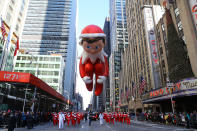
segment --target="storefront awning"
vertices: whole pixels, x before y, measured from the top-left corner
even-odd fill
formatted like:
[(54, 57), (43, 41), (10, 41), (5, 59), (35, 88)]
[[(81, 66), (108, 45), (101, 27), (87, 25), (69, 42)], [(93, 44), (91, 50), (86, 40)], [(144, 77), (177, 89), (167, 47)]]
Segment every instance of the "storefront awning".
[(35, 86), (35, 87), (40, 89), (45, 92), (46, 92), (51, 95), (60, 100), (68, 104), (73, 104), (69, 101), (71, 100), (66, 100), (63, 96), (54, 89), (51, 87), (46, 83), (37, 77), (29, 73), (15, 72), (4, 71), (0, 71), (0, 82), (17, 83), (24, 83), (29, 84)]

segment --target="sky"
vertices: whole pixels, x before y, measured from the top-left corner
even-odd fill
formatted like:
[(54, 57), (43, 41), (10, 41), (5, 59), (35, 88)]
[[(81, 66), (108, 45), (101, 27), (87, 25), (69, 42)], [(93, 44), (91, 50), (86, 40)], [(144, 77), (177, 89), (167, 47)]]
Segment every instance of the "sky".
[[(109, 0), (78, 0), (78, 5), (77, 28), (77, 37), (78, 39), (81, 32), (81, 31), (84, 27), (88, 25), (93, 24), (100, 26), (103, 29), (104, 24), (106, 16), (107, 17), (109, 17)], [(87, 108), (89, 103), (90, 103), (90, 99), (93, 92), (88, 92), (83, 81), (78, 73), (77, 75), (76, 84), (76, 91), (82, 95), (83, 99), (84, 109), (86, 109)], [(77, 52), (78, 57), (79, 58), (80, 58), (80, 56), (83, 50), (79, 44), (77, 43)], [(78, 59), (77, 65), (78, 68), (79, 62), (79, 60), (80, 59)], [(77, 73), (78, 71), (79, 73), (79, 69), (77, 68)]]

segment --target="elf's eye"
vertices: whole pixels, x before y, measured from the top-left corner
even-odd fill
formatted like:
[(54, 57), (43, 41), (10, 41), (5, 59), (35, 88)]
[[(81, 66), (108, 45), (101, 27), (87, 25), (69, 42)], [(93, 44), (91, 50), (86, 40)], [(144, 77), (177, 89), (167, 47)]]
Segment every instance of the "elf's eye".
[(99, 46), (94, 47), (97, 49), (99, 49)]
[(88, 46), (86, 47), (89, 49), (92, 47)]

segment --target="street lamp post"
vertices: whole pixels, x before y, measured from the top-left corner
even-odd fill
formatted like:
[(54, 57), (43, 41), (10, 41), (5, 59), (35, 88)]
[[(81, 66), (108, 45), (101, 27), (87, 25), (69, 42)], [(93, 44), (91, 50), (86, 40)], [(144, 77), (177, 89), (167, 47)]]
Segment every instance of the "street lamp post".
[(25, 97), (23, 105), (23, 111), (24, 113), (26, 102), (26, 97), (28, 85), (27, 86), (25, 90)]
[[(37, 88), (35, 87), (32, 100), (32, 105), (31, 110), (33, 113), (34, 109), (35, 101), (36, 96)], [(36, 67), (35, 76), (38, 77), (38, 70), (39, 66), (38, 68), (39, 64), (37, 63), (37, 59), (35, 59), (36, 61)], [(30, 64), (34, 63), (33, 62), (33, 58), (35, 58), (31, 53), (30, 56), (31, 54), (31, 59)]]
[(168, 88), (169, 86), (170, 88), (170, 96), (172, 109), (173, 115), (175, 112), (175, 111), (173, 103), (172, 92), (172, 88), (174, 85), (174, 83), (170, 82), (169, 77), (169, 75), (175, 71), (179, 70), (181, 68), (181, 64), (177, 64), (171, 71), (172, 72), (168, 72), (166, 80), (167, 84), (166, 82)]
[(167, 82), (167, 87), (170, 87), (170, 97), (172, 109), (173, 115), (175, 111), (174, 110), (173, 102), (172, 95), (172, 88), (173, 86), (172, 85), (174, 84), (169, 81), (169, 74), (166, 80)]

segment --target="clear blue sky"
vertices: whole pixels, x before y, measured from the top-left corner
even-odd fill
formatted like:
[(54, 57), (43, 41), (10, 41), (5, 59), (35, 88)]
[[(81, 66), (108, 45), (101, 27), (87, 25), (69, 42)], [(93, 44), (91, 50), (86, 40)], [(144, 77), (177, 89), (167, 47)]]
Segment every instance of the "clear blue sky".
[[(103, 29), (105, 18), (109, 16), (109, 0), (78, 0), (78, 21), (77, 26), (78, 24), (77, 31), (77, 38), (78, 38), (80, 34), (82, 29), (86, 26), (92, 24), (98, 25), (99, 26)], [(79, 92), (82, 96), (83, 97), (84, 109), (87, 107), (90, 102), (90, 99), (93, 92), (91, 92), (87, 91), (87, 90), (84, 83), (80, 77), (79, 73), (79, 69), (77, 69), (78, 74), (77, 75), (77, 85), (76, 83), (77, 92)], [(83, 50), (81, 46), (77, 43), (78, 56), (80, 56)], [(79, 58), (77, 63), (78, 64), (79, 64)], [(78, 65), (76, 66), (78, 67)]]
[(78, 0), (78, 31), (79, 35), (82, 29), (86, 26), (90, 24), (94, 24), (100, 26), (102, 29), (104, 24), (105, 18), (109, 16), (109, 0)]

